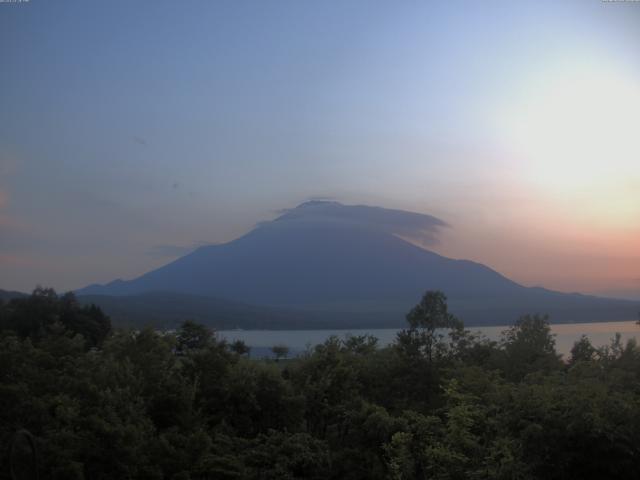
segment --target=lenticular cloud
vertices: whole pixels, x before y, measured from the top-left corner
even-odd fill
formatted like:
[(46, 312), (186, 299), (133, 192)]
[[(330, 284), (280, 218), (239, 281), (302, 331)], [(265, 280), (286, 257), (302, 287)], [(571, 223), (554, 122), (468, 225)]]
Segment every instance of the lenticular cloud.
[(292, 209), (286, 210), (273, 222), (261, 224), (259, 228), (282, 228), (294, 224), (298, 227), (304, 224), (311, 226), (350, 226), (377, 231), (381, 231), (416, 240), (426, 245), (432, 245), (437, 243), (440, 229), (448, 226), (444, 221), (430, 215), (385, 208), (360, 205), (344, 205), (340, 203), (331, 201), (311, 201), (302, 204)]

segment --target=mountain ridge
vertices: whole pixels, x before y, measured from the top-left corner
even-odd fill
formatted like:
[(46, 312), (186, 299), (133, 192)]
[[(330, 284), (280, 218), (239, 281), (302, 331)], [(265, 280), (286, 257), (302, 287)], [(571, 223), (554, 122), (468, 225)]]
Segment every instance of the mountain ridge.
[(239, 238), (225, 244), (204, 246), (159, 268), (128, 281), (117, 280), (102, 286), (92, 286), (79, 290), (77, 294), (134, 295), (161, 291), (187, 295), (207, 296), (264, 307), (304, 310), (324, 314), (370, 314), (374, 317), (401, 318), (426, 290), (442, 290), (448, 296), (454, 312), (464, 313), (472, 323), (505, 322), (508, 314), (513, 322), (519, 315), (537, 311), (557, 316), (556, 321), (575, 321), (578, 315), (592, 322), (595, 312), (606, 320), (634, 319), (637, 303), (583, 295), (566, 294), (538, 287), (525, 287), (483, 264), (463, 259), (450, 259), (406, 240), (398, 235), (420, 238), (425, 243), (435, 243), (440, 229), (449, 227), (445, 222), (432, 216), (362, 205), (347, 206), (334, 202), (315, 201), (286, 211), (273, 221), (263, 223)]

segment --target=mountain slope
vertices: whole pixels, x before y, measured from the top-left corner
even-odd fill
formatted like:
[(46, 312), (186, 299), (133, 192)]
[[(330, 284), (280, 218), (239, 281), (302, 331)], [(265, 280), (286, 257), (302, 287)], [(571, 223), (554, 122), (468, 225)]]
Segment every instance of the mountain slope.
[[(83, 304), (96, 304), (108, 315), (116, 326), (139, 327), (150, 325), (159, 328), (176, 328), (180, 321), (188, 319), (220, 329), (233, 329), (237, 328), (252, 329), (289, 329), (320, 328), (326, 325), (326, 319), (308, 312), (257, 306), (212, 297), (166, 292), (147, 292), (142, 294), (123, 296), (93, 295), (78, 295), (78, 301)], [(328, 323), (332, 328), (339, 327), (338, 322)]]
[(12, 291), (4, 290), (0, 289), (0, 300), (4, 301), (8, 301), (15, 298), (23, 298), (27, 296), (28, 296), (28, 294), (16, 291)]
[(536, 288), (525, 288), (483, 265), (465, 260), (453, 260), (416, 246), (395, 235), (419, 235), (431, 241), (439, 228), (445, 228), (444, 222), (429, 216), (363, 206), (351, 207), (332, 202), (310, 202), (287, 212), (275, 220), (261, 225), (242, 237), (227, 244), (203, 247), (167, 265), (130, 281), (118, 281), (102, 286), (89, 286), (78, 294), (131, 295), (157, 291), (222, 298), (233, 301), (265, 306), (293, 308), (317, 312), (370, 314), (372, 319), (399, 319), (417, 301), (425, 290), (440, 289), (448, 295), (454, 312), (475, 323), (505, 323), (524, 313), (540, 311), (556, 314), (557, 321), (634, 319), (637, 308), (634, 303), (579, 295), (569, 295)]

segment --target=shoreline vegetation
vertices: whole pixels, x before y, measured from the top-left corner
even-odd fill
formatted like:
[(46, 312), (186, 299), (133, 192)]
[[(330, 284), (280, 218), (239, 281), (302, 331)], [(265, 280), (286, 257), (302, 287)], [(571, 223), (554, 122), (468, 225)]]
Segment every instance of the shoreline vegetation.
[[(109, 316), (114, 327), (137, 329), (152, 326), (158, 329), (172, 331), (176, 330), (184, 319), (189, 319), (220, 331), (240, 330), (249, 331), (285, 331), (401, 329), (405, 326), (404, 315), (415, 299), (411, 299), (394, 306), (392, 311), (388, 304), (361, 306), (347, 305), (328, 307), (321, 305), (301, 307), (258, 305), (210, 296), (195, 295), (164, 291), (150, 291), (144, 293), (118, 296), (75, 294), (78, 303), (85, 306), (96, 305)], [(560, 294), (559, 298), (572, 298), (597, 303), (580, 307), (575, 304), (558, 309), (558, 305), (545, 303), (542, 299), (532, 300), (525, 306), (516, 306), (510, 298), (502, 296), (479, 296), (479, 303), (484, 307), (470, 310), (454, 300), (448, 299), (449, 310), (463, 320), (468, 329), (479, 329), (512, 325), (519, 316), (528, 313), (549, 313), (555, 330), (561, 325), (586, 324), (632, 321), (637, 321), (640, 303), (629, 300), (619, 300), (579, 295)], [(0, 300), (8, 301), (14, 298), (27, 298), (29, 294), (0, 290)]]
[(273, 345), (274, 359), (253, 359), (243, 341), (228, 342), (197, 322), (185, 321), (172, 333), (146, 328), (136, 330), (116, 329), (98, 306), (80, 304), (73, 294), (58, 295), (51, 289), (37, 288), (32, 295), (0, 302), (0, 479), (21, 478), (68, 479), (423, 479), (499, 479), (638, 478), (637, 466), (640, 461), (640, 349), (633, 338), (624, 344), (618, 334), (605, 346), (597, 348), (584, 336), (577, 340), (564, 362), (558, 353), (547, 316), (522, 316), (495, 341), (471, 332), (449, 311), (445, 294), (429, 290), (406, 316), (406, 324), (392, 344), (382, 347), (374, 336), (332, 337), (292, 359), (287, 345)]
[[(279, 342), (290, 347), (292, 354), (302, 352), (326, 341), (329, 337), (334, 336), (343, 339), (352, 336), (372, 335), (377, 338), (379, 347), (387, 346), (395, 342), (397, 334), (402, 328), (376, 329), (330, 329), (308, 330), (216, 330), (217, 336), (230, 342), (238, 340), (242, 341), (251, 347), (251, 357), (271, 356), (271, 347)], [(624, 343), (630, 338), (640, 338), (640, 330), (637, 321), (629, 320), (625, 322), (593, 322), (570, 324), (550, 324), (551, 333), (554, 334), (556, 351), (566, 359), (569, 355), (575, 341), (586, 335), (596, 348), (609, 344), (616, 332), (621, 334), (621, 338)], [(475, 334), (484, 336), (490, 340), (499, 341), (503, 331), (507, 329), (512, 325), (492, 326), (471, 327), (467, 329)]]

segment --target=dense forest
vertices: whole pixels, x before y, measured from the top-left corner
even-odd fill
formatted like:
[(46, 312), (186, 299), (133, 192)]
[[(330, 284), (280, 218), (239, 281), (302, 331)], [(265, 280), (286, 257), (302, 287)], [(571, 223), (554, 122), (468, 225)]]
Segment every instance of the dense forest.
[(30, 297), (11, 299), (0, 304), (0, 478), (85, 479), (572, 479), (640, 478), (640, 349), (632, 340), (623, 346), (618, 336), (606, 347), (594, 348), (585, 336), (576, 343), (568, 360), (557, 355), (546, 317), (523, 316), (496, 342), (471, 334), (448, 310), (445, 295), (429, 291), (407, 315), (407, 324), (392, 345), (381, 349), (373, 336), (332, 338), (294, 359), (256, 360), (248, 358), (248, 347), (242, 343), (228, 344), (202, 325), (186, 320), (174, 334), (150, 329), (116, 330), (98, 307), (79, 304), (73, 294), (57, 295), (53, 290), (37, 288)]

